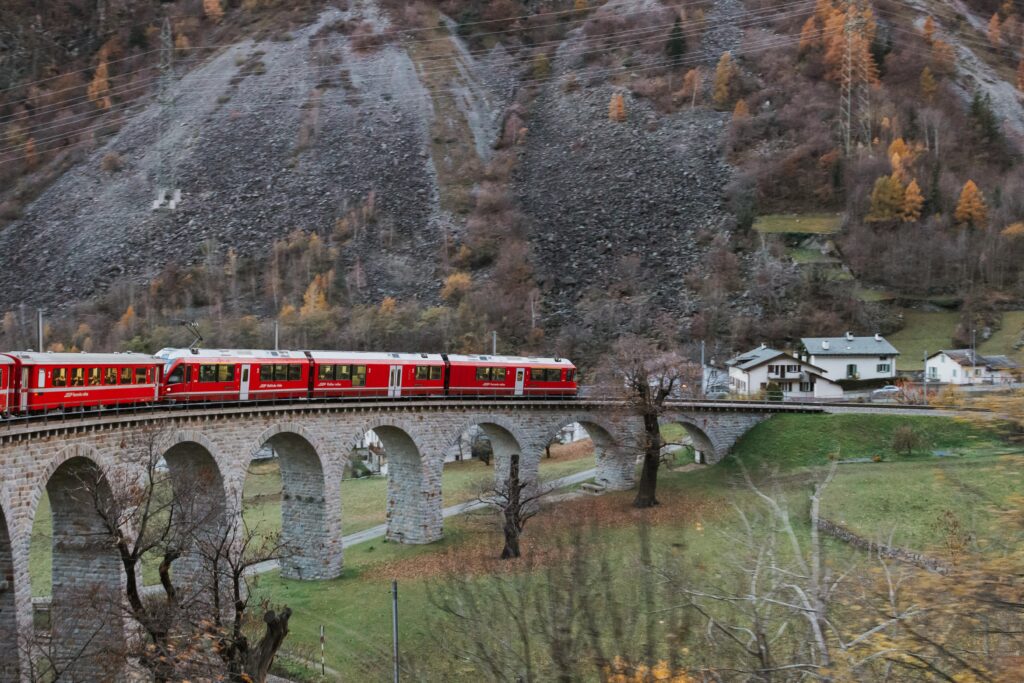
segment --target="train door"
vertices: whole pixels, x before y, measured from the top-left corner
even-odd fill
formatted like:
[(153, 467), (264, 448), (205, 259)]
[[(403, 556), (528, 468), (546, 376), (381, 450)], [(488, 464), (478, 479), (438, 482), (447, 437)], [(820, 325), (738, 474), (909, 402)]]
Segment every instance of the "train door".
[(22, 371), (20, 391), (20, 408), (22, 412), (27, 412), (28, 408), (29, 394), (29, 383), (30, 369), (27, 367), (23, 367)]
[(250, 365), (244, 363), (241, 367), (240, 396), (240, 400), (245, 401), (249, 399), (250, 377)]
[(388, 397), (393, 398), (401, 397), (402, 373), (403, 365), (392, 365), (390, 368), (388, 391)]
[(516, 368), (515, 385), (515, 396), (521, 396), (524, 394), (525, 372), (525, 368)]

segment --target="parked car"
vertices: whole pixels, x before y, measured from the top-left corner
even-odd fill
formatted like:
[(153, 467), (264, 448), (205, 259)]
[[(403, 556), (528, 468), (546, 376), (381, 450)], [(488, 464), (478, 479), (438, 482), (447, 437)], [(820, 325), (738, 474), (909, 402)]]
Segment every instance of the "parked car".
[(899, 387), (895, 385), (886, 385), (871, 392), (870, 397), (872, 401), (877, 400), (896, 400), (903, 397), (903, 390)]

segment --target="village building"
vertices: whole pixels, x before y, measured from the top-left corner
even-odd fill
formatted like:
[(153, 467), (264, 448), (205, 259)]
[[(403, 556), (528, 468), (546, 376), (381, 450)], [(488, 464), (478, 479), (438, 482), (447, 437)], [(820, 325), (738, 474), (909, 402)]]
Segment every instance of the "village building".
[(842, 337), (819, 337), (802, 339), (802, 354), (810, 363), (823, 369), (833, 381), (844, 381), (889, 380), (896, 377), (896, 360), (900, 352), (879, 334), (869, 337), (858, 337), (848, 332)]
[(751, 397), (775, 389), (781, 392), (784, 399), (841, 398), (844, 389), (829, 377), (824, 369), (790, 354), (763, 345), (758, 348), (737, 356), (726, 363), (729, 370), (729, 382), (732, 393), (740, 396)]
[(942, 350), (928, 357), (926, 361), (926, 370), (928, 382), (934, 382), (960, 385), (971, 384), (1006, 384), (1015, 382), (1020, 375), (1020, 368), (1016, 362), (1004, 355), (982, 355), (971, 349), (961, 349), (959, 350)]

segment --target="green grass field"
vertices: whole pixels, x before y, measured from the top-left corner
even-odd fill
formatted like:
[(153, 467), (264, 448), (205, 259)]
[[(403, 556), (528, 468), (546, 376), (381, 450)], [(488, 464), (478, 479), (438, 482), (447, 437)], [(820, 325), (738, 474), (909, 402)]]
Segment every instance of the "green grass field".
[[(824, 514), (867, 536), (889, 537), (912, 548), (932, 550), (942, 543), (942, 527), (936, 522), (946, 509), (953, 508), (983, 545), (999, 534), (992, 506), (1024, 487), (1024, 457), (976, 425), (941, 417), (907, 417), (884, 415), (780, 415), (755, 427), (737, 445), (735, 452), (757, 478), (767, 476), (762, 465), (778, 468), (780, 476), (761, 481), (789, 498), (794, 511), (806, 505), (809, 478), (820, 476), (833, 453), (848, 458), (884, 455), (884, 463), (841, 464), (836, 478), (825, 495)], [(468, 571), (499, 551), (494, 531), (478, 518), (446, 519), (444, 540), (434, 545), (412, 547), (372, 542), (346, 549), (346, 570), (340, 579), (316, 583), (288, 582), (275, 573), (261, 576), (258, 593), (276, 603), (286, 603), (295, 610), (287, 652), (316, 652), (320, 623), (327, 627), (327, 663), (346, 680), (375, 680), (384, 675), (390, 631), (389, 583), (392, 577), (399, 578), (402, 653), (417, 669), (451, 681), (478, 681), (473, 671), (452, 669), (452, 657), (439, 646), (431, 594), (440, 576)], [(558, 537), (548, 530), (564, 525), (588, 526), (596, 518), (603, 551), (624, 556), (611, 562), (623, 581), (633, 574), (625, 555), (636, 550), (636, 521), (648, 520), (656, 552), (685, 547), (685, 561), (697, 568), (716, 566), (736, 552), (734, 535), (740, 528), (731, 506), (749, 504), (754, 497), (739, 481), (737, 465), (728, 462), (688, 473), (663, 469), (658, 482), (661, 506), (645, 513), (631, 509), (632, 491), (565, 502), (545, 511), (526, 531), (529, 552), (544, 554), (546, 539)], [(906, 423), (926, 436), (927, 445), (909, 459), (891, 451), (892, 431)], [(837, 558), (853, 559), (858, 552), (837, 543), (828, 544)], [(662, 430), (666, 439), (679, 438), (682, 428), (675, 424)], [(957, 457), (935, 458), (932, 449), (948, 450)], [(985, 503), (976, 495), (985, 490)]]
[(768, 234), (780, 234), (784, 233), (795, 234), (835, 234), (841, 229), (842, 217), (836, 214), (775, 214), (760, 216), (756, 219), (753, 228), (758, 232)]
[(988, 354), (1007, 355), (1020, 363), (1024, 364), (1024, 348), (1014, 349), (1014, 344), (1018, 342), (1024, 332), (1024, 311), (1008, 311), (1003, 314), (1000, 329), (996, 331), (989, 339), (979, 343), (978, 350), (980, 354)]
[(836, 258), (824, 255), (820, 251), (815, 249), (796, 248), (792, 248), (786, 251), (794, 262), (801, 265), (818, 264), (835, 264), (839, 262)]
[(903, 328), (897, 332), (887, 336), (888, 341), (900, 351), (897, 363), (897, 370), (914, 371), (922, 371), (924, 366), (923, 356), (926, 350), (929, 355), (939, 350), (950, 348), (959, 316), (957, 312), (931, 312), (903, 310), (904, 324)]

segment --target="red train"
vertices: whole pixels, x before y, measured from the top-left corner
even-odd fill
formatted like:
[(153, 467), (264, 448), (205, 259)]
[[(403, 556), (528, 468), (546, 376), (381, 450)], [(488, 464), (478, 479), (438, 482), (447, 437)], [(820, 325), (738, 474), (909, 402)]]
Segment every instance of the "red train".
[(383, 398), (504, 397), (543, 398), (571, 397), (577, 394), (576, 368), (569, 360), (557, 358), (358, 352), (165, 349), (154, 356), (133, 353), (91, 354), (21, 352), (0, 354), (0, 413), (23, 415), (54, 411), (77, 410), (160, 403)]
[(539, 398), (576, 396), (576, 367), (566, 359), (366, 352), (164, 349), (155, 356), (164, 361), (161, 399), (180, 402), (300, 399), (435, 397), (531, 397)]

